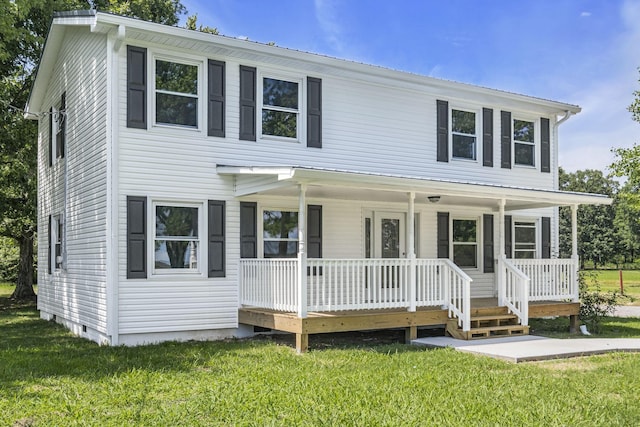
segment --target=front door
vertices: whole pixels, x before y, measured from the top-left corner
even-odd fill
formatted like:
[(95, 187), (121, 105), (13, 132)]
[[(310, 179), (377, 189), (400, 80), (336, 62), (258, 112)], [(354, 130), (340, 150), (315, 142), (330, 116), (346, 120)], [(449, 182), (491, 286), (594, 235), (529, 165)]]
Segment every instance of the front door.
[[(402, 213), (380, 212), (376, 212), (376, 233), (377, 241), (375, 253), (377, 258), (397, 259), (406, 257), (405, 238), (405, 215)], [(397, 288), (400, 283), (400, 268), (396, 265), (382, 265), (380, 273), (380, 284), (382, 288)]]

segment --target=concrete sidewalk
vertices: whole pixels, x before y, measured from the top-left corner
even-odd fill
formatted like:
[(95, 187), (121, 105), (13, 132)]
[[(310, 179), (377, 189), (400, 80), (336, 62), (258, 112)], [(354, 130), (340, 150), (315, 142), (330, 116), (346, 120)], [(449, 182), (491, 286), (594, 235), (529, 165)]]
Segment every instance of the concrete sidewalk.
[(455, 339), (448, 337), (440, 337), (420, 338), (412, 341), (412, 344), (430, 347), (452, 347), (459, 351), (482, 355), (517, 363), (528, 361), (536, 361), (583, 356), (613, 352), (640, 352), (640, 339), (609, 339), (593, 338), (559, 339), (548, 338), (530, 335), (514, 337), (507, 337), (469, 341)]
[(616, 306), (615, 310), (614, 311), (613, 316), (618, 317), (636, 317), (640, 318), (640, 306)]

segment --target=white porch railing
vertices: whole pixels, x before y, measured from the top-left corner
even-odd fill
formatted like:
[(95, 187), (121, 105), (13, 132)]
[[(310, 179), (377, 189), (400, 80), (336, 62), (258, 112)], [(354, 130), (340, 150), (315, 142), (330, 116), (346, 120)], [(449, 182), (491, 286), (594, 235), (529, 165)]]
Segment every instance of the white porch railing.
[(578, 265), (577, 260), (571, 259), (511, 259), (510, 262), (521, 271), (530, 279), (529, 296), (529, 301), (546, 301), (569, 300), (576, 302), (579, 300), (578, 293)]
[(501, 277), (499, 279), (498, 301), (499, 305), (506, 306), (510, 312), (517, 316), (520, 324), (524, 326), (528, 325), (529, 278), (512, 263), (512, 260), (501, 258), (498, 263), (498, 273)]
[[(316, 312), (394, 308), (405, 308), (431, 306), (445, 306), (451, 315), (458, 317), (460, 323), (467, 331), (470, 326), (470, 286), (472, 279), (448, 259), (357, 259), (343, 260), (321, 259), (307, 259), (307, 310)], [(299, 304), (296, 283), (298, 264), (296, 259), (242, 259), (239, 264), (240, 304), (277, 310), (296, 312)], [(415, 268), (415, 296), (412, 302), (411, 268)]]

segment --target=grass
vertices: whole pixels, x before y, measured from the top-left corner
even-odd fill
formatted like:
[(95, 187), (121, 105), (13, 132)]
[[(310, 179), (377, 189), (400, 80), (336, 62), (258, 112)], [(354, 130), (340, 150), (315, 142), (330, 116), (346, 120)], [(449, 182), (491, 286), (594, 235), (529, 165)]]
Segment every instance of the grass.
[[(268, 339), (214, 342), (167, 343), (133, 348), (100, 346), (72, 336), (58, 325), (40, 320), (32, 305), (16, 305), (7, 300), (11, 288), (0, 286), (0, 426), (229, 425), (530, 425), (639, 425), (640, 413), (636, 392), (640, 387), (640, 354), (620, 353), (554, 362), (542, 362), (517, 365), (446, 349), (430, 350), (398, 344), (379, 344), (375, 341), (339, 346), (322, 345), (323, 336), (311, 336), (311, 353), (297, 357), (292, 348)], [(636, 335), (640, 336), (637, 323), (630, 323)]]
[[(623, 270), (623, 281), (624, 295), (628, 297), (628, 298), (620, 302), (623, 303), (640, 306), (640, 270)], [(619, 275), (619, 270), (587, 270), (588, 273), (593, 272), (601, 286), (601, 290), (611, 292), (616, 291), (620, 292)]]

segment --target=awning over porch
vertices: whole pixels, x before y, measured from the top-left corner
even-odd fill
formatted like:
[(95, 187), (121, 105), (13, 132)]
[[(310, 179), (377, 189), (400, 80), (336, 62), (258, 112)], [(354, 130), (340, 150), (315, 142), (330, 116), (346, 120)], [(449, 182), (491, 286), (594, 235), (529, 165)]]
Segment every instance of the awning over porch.
[(497, 210), (500, 203), (504, 203), (504, 210), (509, 211), (560, 206), (597, 205), (610, 205), (613, 200), (605, 195), (503, 185), (396, 175), (323, 168), (291, 166), (239, 166), (217, 165), (217, 173), (223, 175), (232, 175), (236, 176), (235, 196), (240, 197), (259, 194), (298, 197), (300, 185), (306, 185), (306, 196), (313, 198), (331, 198), (349, 200), (382, 200), (392, 202), (406, 202), (407, 193), (414, 193), (416, 201), (436, 200), (441, 204), (485, 207)]

